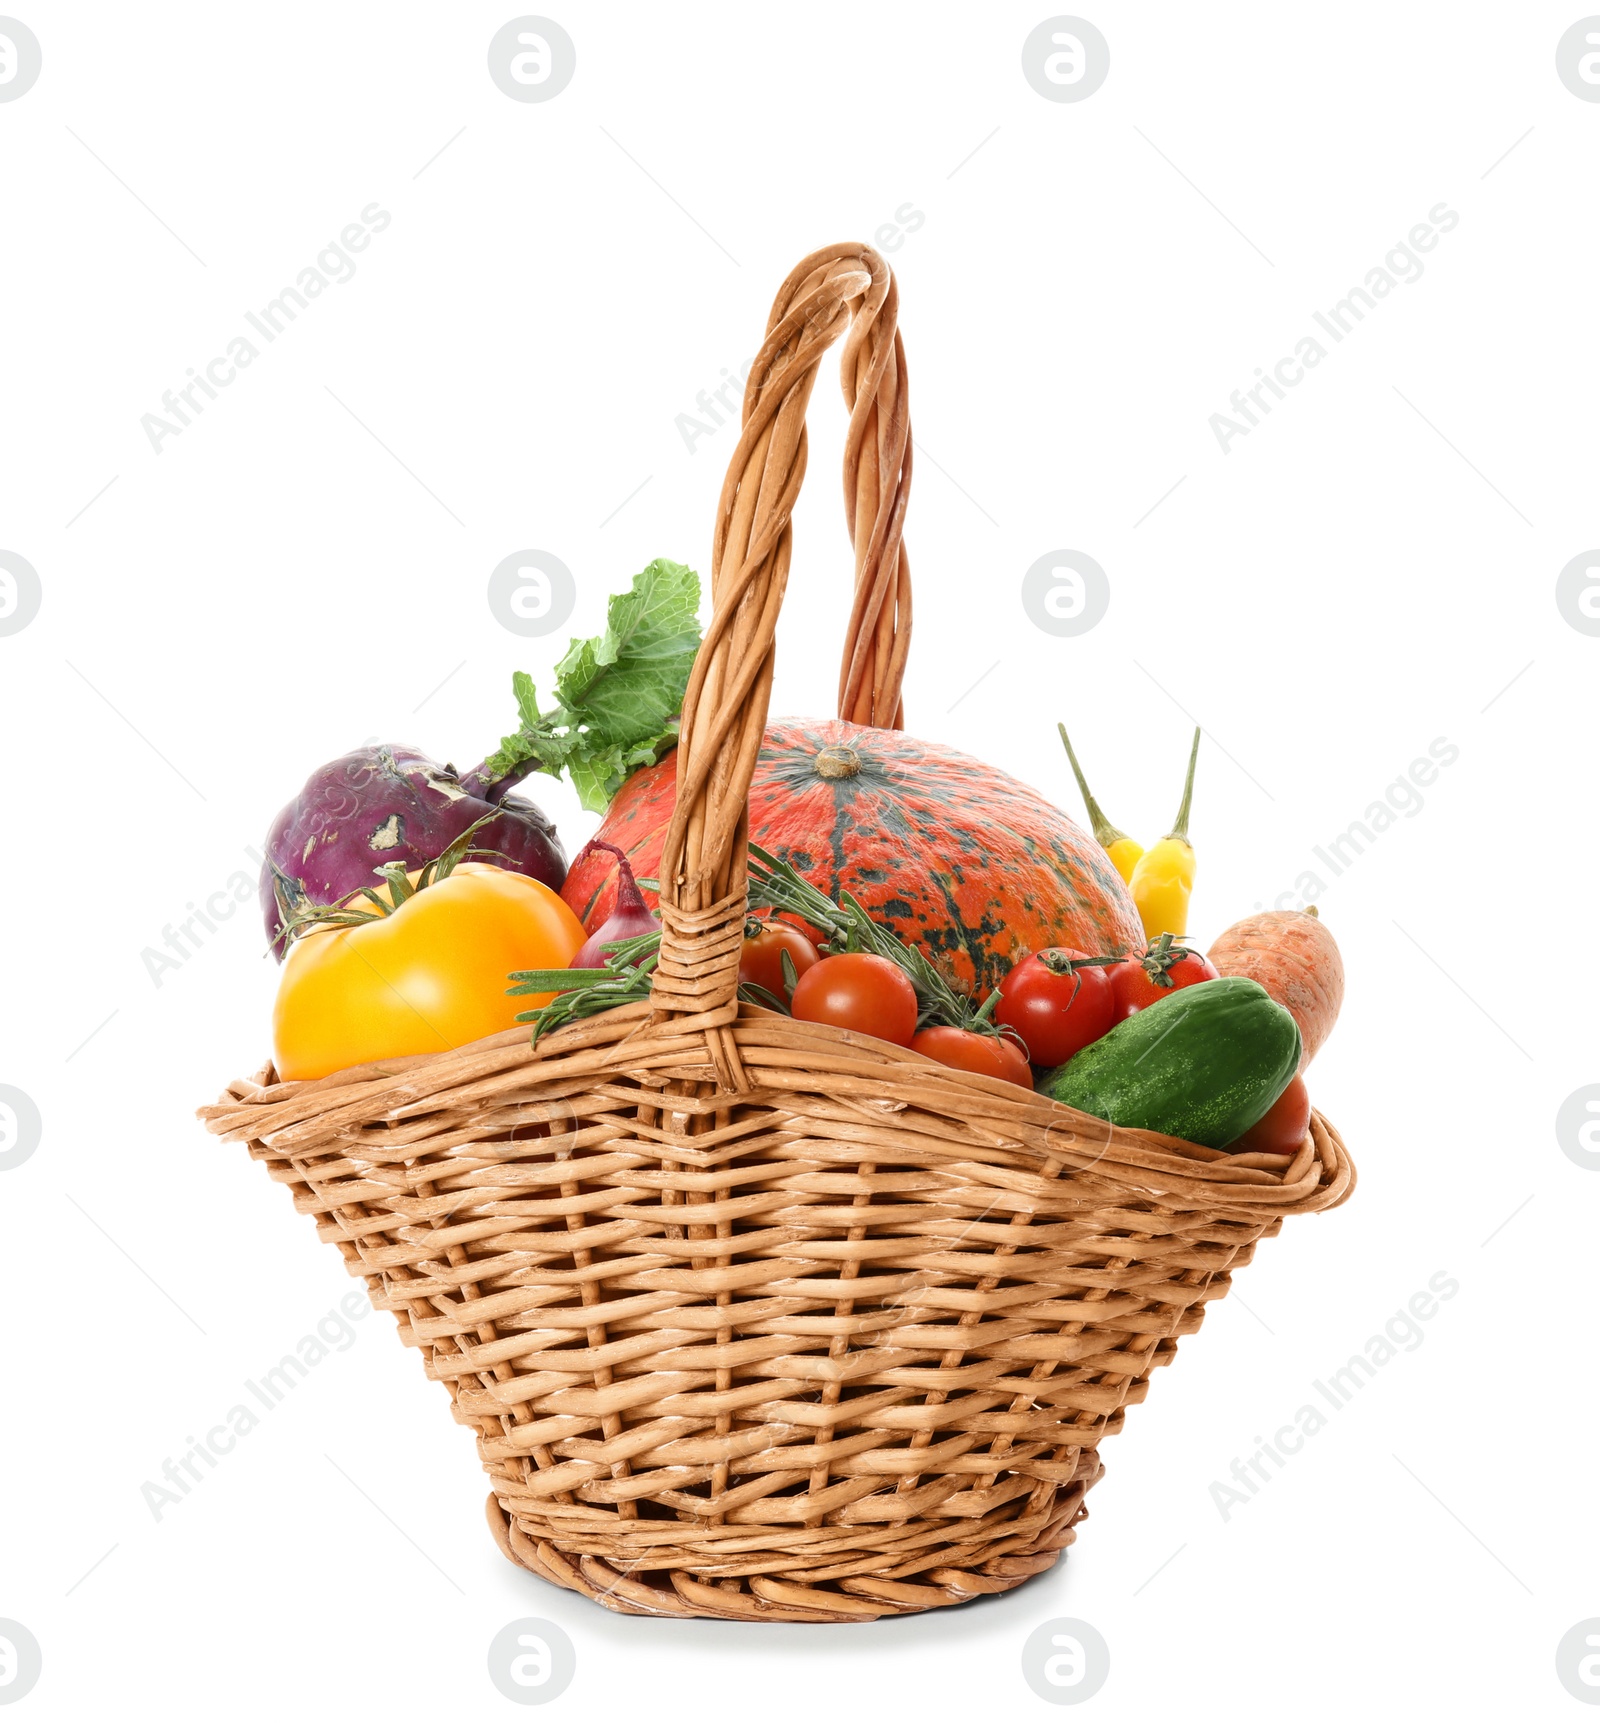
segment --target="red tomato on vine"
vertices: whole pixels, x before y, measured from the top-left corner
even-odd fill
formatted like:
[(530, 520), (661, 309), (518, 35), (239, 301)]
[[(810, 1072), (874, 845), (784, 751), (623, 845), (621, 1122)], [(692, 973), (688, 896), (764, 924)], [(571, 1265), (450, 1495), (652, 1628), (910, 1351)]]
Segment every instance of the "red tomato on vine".
[(1032, 1089), (1032, 1074), (1027, 1056), (1016, 1042), (1005, 1036), (946, 1026), (932, 1026), (919, 1031), (910, 1043), (911, 1049), (952, 1068), (1003, 1079)]
[(1169, 995), (1175, 989), (1218, 978), (1218, 971), (1202, 953), (1174, 941), (1172, 935), (1165, 933), (1151, 943), (1144, 954), (1127, 957), (1109, 973), (1116, 1006), (1116, 1020), (1121, 1020)]
[(1229, 1153), (1265, 1152), (1279, 1154), (1294, 1154), (1299, 1150), (1309, 1129), (1311, 1108), (1308, 1090), (1301, 1076), (1295, 1075), (1264, 1116), (1238, 1139), (1226, 1146)]
[(790, 1005), (794, 1018), (853, 1030), (907, 1046), (915, 1036), (919, 1007), (916, 991), (906, 973), (886, 958), (863, 952), (849, 952), (821, 958), (799, 978)]
[(796, 927), (782, 921), (750, 919), (746, 925), (739, 972), (739, 982), (760, 987), (779, 1000), (787, 1000), (789, 992), (783, 969), (783, 957), (787, 953), (797, 980), (819, 961), (819, 953), (811, 940)]
[(1111, 1028), (1118, 1017), (1107, 962), (1070, 949), (1048, 948), (1024, 959), (1002, 980), (995, 1020), (1020, 1036), (1034, 1065), (1059, 1066)]

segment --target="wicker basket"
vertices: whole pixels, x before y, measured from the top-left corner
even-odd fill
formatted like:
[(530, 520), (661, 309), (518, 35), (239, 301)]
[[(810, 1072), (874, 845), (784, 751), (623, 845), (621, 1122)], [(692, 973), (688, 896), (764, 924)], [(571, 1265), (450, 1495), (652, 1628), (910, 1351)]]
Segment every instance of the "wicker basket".
[(713, 558), (714, 613), (684, 706), (676, 809), (662, 864), (662, 956), (651, 1001), (578, 1023), (532, 1047), (521, 1028), (446, 1054), (378, 1063), (312, 1082), (240, 1081), (203, 1118), (266, 1163), (449, 1390), (457, 1420), (473, 1428), (490, 1482), (489, 1523), (506, 1557), (615, 1611), (753, 1621), (852, 1621), (927, 1609), (1013, 1588), (1059, 1559), (1100, 1471), (1099, 1447), (1252, 1252), (1287, 1216), (1336, 1206), (1355, 1178), (1339, 1136), (1319, 1115), (1296, 1156), (1233, 1156), (1102, 1122), (1000, 1081), (956, 1072), (881, 1041), (739, 1005), (735, 993), (744, 912), (748, 785), (767, 716), (775, 629), (791, 557), (791, 512), (806, 464), (805, 411), (823, 350), (846, 329), (842, 373), (851, 415), (844, 484), (858, 570), (839, 712), (863, 724), (896, 725), (909, 618), (908, 566), (900, 540), (912, 455), (894, 280), (877, 252), (851, 244), (814, 253), (783, 284), (746, 391), (743, 430), (720, 501)]

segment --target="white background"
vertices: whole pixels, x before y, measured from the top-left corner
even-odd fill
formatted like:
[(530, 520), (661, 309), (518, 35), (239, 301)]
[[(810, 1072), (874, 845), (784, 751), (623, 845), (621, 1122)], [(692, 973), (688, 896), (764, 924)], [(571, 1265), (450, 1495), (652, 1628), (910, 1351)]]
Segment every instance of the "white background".
[[(0, 1076), (39, 1103), (44, 1145), (0, 1182), (0, 1287), (7, 1328), (0, 1606), (45, 1648), (31, 1714), (510, 1715), (484, 1671), (490, 1637), (519, 1615), (565, 1625), (578, 1673), (550, 1716), (1048, 1715), (1020, 1676), (1023, 1639), (1052, 1616), (1091, 1621), (1111, 1646), (1111, 1679), (1087, 1709), (1106, 1718), (1575, 1714), (1553, 1667), (1559, 1637), (1597, 1613), (1593, 1358), (1600, 1179), (1559, 1152), (1555, 1109), (1597, 1071), (1593, 993), (1596, 654), (1555, 606), (1557, 571), (1595, 542), (1594, 193), (1600, 110), (1561, 86), (1554, 50), (1576, 7), (1084, 5), (1112, 47), (1107, 83), (1080, 104), (1042, 100), (1020, 70), (1041, 6), (549, 4), (578, 47), (575, 80), (548, 104), (510, 101), (487, 76), (485, 48), (514, 7), (357, 4), (219, 8), (14, 1), (44, 47), (40, 82), (0, 112), (5, 348), (0, 543), (40, 571), (42, 611), (0, 647), (0, 750), (8, 793)], [(618, 1619), (509, 1567), (487, 1537), (472, 1438), (376, 1317), (158, 1523), (139, 1492), (356, 1284), (240, 1148), (209, 1139), (191, 1111), (264, 1057), (273, 973), (251, 908), (155, 986), (141, 953), (233, 873), (311, 767), (370, 736), (413, 743), (465, 766), (511, 725), (510, 671), (546, 676), (569, 634), (594, 631), (607, 594), (657, 554), (707, 566), (729, 429), (686, 450), (674, 419), (755, 351), (776, 284), (814, 246), (875, 235), (908, 202), (925, 220), (894, 242), (919, 454), (907, 537), (919, 596), (907, 720), (1079, 807), (1053, 729), (1064, 717), (1111, 817), (1149, 841), (1171, 820), (1192, 717), (1206, 728), (1195, 807), (1200, 939), (1279, 894), (1438, 737), (1460, 749), (1424, 799), (1319, 896), (1350, 975), (1343, 1021), (1310, 1075), (1362, 1172), (1347, 1208), (1287, 1224), (1128, 1419), (1077, 1545), (1056, 1571), (999, 1601), (871, 1627), (759, 1629)], [(825, 361), (773, 709), (831, 711), (849, 573), (837, 480), (843, 413)], [(1258, 1496), (1224, 1522), (1208, 1490), (1440, 1269), (1461, 1292)], [(1460, 225), (1256, 430), (1221, 453), (1207, 423), (1443, 200)], [(139, 423), (375, 200), (391, 226), (193, 425), (154, 454)], [(523, 546), (561, 556), (580, 583), (570, 630), (517, 640), (487, 610), (488, 570)], [(1048, 638), (1021, 611), (1022, 572), (1058, 547), (1097, 558), (1112, 583), (1109, 616), (1082, 639)], [(592, 827), (563, 788), (537, 783), (572, 852)]]

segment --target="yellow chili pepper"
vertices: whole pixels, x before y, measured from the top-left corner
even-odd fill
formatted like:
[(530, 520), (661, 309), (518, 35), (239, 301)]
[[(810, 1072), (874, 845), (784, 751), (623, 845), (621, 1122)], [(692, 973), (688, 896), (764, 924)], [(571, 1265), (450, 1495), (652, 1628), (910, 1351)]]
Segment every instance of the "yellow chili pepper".
[(1145, 852), (1142, 845), (1109, 822), (1090, 792), (1063, 724), (1058, 723), (1058, 729), (1087, 809), (1096, 841), (1104, 848), (1125, 884), (1131, 881), (1136, 865)]
[(1197, 857), (1187, 835), (1200, 730), (1196, 727), (1180, 808), (1173, 830), (1141, 856), (1128, 884), (1148, 939), (1154, 940), (1164, 933), (1181, 939), (1186, 933), (1189, 902), (1197, 871)]

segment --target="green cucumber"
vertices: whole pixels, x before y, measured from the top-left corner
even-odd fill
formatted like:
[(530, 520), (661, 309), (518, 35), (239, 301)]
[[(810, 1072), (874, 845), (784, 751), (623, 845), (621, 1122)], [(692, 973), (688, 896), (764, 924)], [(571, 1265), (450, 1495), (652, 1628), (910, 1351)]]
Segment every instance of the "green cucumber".
[(1036, 1089), (1058, 1101), (1121, 1126), (1149, 1130), (1221, 1150), (1264, 1117), (1296, 1072), (1302, 1042), (1295, 1020), (1253, 980), (1231, 976), (1182, 987), (1113, 1027), (1107, 1034), (1037, 1080)]

